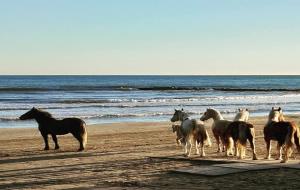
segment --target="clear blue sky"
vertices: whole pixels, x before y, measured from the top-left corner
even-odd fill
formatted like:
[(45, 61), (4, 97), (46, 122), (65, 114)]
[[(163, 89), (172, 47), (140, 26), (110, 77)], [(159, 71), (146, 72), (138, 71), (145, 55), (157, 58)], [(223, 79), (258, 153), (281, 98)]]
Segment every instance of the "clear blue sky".
[(83, 1), (69, 0), (1, 0), (0, 5), (0, 74), (201, 74), (300, 74), (300, 1), (296, 0), (225, 0), (221, 1), (205, 0), (179, 0), (87, 0)]

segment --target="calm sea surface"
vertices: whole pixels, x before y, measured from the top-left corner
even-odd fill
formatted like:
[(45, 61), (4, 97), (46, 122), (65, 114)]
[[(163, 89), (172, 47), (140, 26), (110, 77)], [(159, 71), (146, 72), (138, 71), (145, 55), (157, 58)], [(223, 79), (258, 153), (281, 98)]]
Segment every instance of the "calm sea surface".
[(18, 121), (18, 117), (34, 106), (48, 111), (58, 118), (69, 117), (79, 117), (85, 120), (87, 124), (104, 123), (146, 121), (169, 121), (174, 109), (183, 107), (194, 118), (199, 118), (206, 108), (211, 107), (219, 110), (226, 118), (231, 119), (238, 108), (248, 108), (250, 111), (250, 116), (267, 115), (272, 106), (281, 106), (284, 110), (284, 114), (300, 114), (300, 76), (0, 76), (0, 128), (31, 127), (37, 127), (36, 123), (32, 121)]

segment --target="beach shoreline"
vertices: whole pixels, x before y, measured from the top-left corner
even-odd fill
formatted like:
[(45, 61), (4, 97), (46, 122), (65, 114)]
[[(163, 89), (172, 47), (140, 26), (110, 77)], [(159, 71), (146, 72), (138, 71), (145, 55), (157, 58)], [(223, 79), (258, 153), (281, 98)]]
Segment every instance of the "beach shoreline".
[[(299, 187), (300, 183), (296, 180), (300, 174), (300, 170), (285, 169), (247, 172), (242, 175), (236, 174), (216, 178), (212, 180), (206, 177), (192, 176), (184, 174), (175, 174), (169, 171), (179, 168), (201, 164), (201, 158), (194, 154), (191, 159), (187, 159), (182, 156), (183, 152), (182, 148), (175, 144), (175, 136), (171, 129), (171, 122), (136, 122), (130, 123), (99, 124), (87, 126), (88, 134), (88, 142), (86, 150), (82, 152), (77, 152), (78, 143), (71, 135), (59, 136), (58, 139), (61, 149), (54, 151), (54, 144), (49, 137), (50, 151), (43, 151), (44, 144), (37, 128), (30, 128), (0, 129), (0, 189), (43, 189), (65, 189), (69, 188), (88, 189), (94, 188), (113, 189), (125, 189), (129, 188), (138, 189), (143, 188), (147, 189), (160, 188), (164, 189), (197, 188), (203, 189), (230, 188), (230, 185), (226, 186), (225, 181), (233, 177), (241, 179), (230, 183), (246, 189), (268, 186), (276, 188), (283, 187), (281, 183), (288, 184), (292, 188)], [(254, 124), (256, 131), (256, 144), (258, 157), (262, 160), (265, 155), (265, 144), (263, 138), (262, 130), (267, 118), (263, 117), (250, 117), (250, 122)], [(216, 145), (210, 129), (208, 131), (213, 143), (212, 147), (206, 148), (206, 159), (212, 159), (225, 158), (223, 153), (216, 153)], [(283, 176), (288, 175), (290, 179), (286, 180), (280, 178), (275, 182), (271, 184), (267, 181), (272, 179), (276, 176)], [(293, 120), (299, 124), (300, 120), (297, 116), (286, 116), (286, 120)], [(300, 159), (300, 155), (295, 150), (291, 159)], [(274, 159), (276, 152), (276, 144), (273, 143), (272, 155)], [(249, 143), (247, 149), (247, 158), (251, 157)], [(257, 183), (259, 176), (263, 179)], [(160, 158), (173, 158), (171, 159), (158, 159)], [(232, 157), (227, 159), (236, 159)]]

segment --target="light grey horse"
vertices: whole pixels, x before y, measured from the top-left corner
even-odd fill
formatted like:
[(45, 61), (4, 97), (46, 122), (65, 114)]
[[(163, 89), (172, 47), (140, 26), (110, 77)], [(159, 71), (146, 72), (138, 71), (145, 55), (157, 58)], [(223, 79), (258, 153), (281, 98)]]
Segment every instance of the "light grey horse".
[[(181, 110), (176, 110), (175, 108), (175, 112), (171, 120), (173, 122), (179, 121), (181, 122), (180, 129), (183, 136), (182, 141), (183, 139), (184, 149), (185, 147), (184, 154), (185, 156), (190, 157), (192, 148), (194, 144), (197, 151), (197, 154), (200, 154), (200, 156), (205, 156), (204, 145), (206, 145), (211, 146), (211, 142), (207, 131), (205, 128), (204, 124), (202, 121), (198, 121), (194, 119), (189, 119), (188, 114), (183, 111), (183, 109)], [(199, 153), (199, 145), (201, 148), (201, 153)]]
[[(221, 152), (221, 145), (220, 140), (222, 143), (222, 150), (224, 153), (225, 149), (225, 134), (227, 127), (232, 121), (226, 120), (223, 117), (220, 112), (214, 109), (208, 108), (204, 113), (200, 119), (201, 121), (205, 121), (209, 119), (213, 119), (214, 121), (212, 127), (212, 131), (217, 143), (218, 148), (217, 152)], [(243, 121), (247, 122), (249, 117), (249, 114), (248, 109), (242, 110), (244, 109), (239, 109), (237, 114), (234, 119), (234, 121)]]

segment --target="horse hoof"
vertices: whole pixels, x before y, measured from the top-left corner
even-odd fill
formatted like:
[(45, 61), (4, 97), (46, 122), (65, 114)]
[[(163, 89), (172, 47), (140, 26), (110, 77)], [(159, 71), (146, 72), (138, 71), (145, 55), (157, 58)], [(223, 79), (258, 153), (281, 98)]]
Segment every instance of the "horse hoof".
[(45, 147), (44, 150), (49, 150), (49, 147)]
[(286, 163), (287, 161), (288, 160), (283, 160), (279, 163)]
[(82, 148), (78, 149), (78, 152), (80, 152), (84, 150), (85, 149)]
[(253, 157), (253, 160), (258, 160), (257, 157)]
[(59, 148), (60, 147), (55, 147), (55, 150), (58, 150)]

